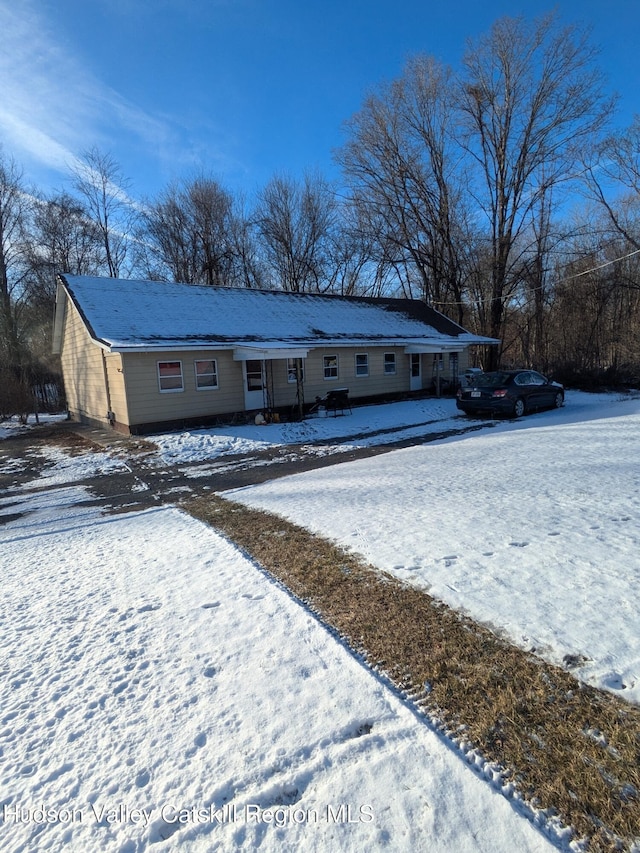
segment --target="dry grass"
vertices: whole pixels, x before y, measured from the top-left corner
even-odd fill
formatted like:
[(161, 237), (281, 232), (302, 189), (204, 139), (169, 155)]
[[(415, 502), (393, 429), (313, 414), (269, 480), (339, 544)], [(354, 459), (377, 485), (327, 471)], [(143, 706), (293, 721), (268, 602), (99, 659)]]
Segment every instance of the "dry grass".
[(224, 533), (308, 605), (374, 667), (383, 672), (450, 733), (479, 750), (485, 758), (500, 765), (524, 798), (573, 827), (578, 838), (588, 838), (590, 851), (630, 849), (640, 837), (640, 709), (580, 683), (570, 674), (510, 645), (484, 627), (442, 605), (426, 594), (364, 564), (361, 560), (326, 541), (269, 513), (252, 510), (213, 495), (186, 502), (185, 509)]

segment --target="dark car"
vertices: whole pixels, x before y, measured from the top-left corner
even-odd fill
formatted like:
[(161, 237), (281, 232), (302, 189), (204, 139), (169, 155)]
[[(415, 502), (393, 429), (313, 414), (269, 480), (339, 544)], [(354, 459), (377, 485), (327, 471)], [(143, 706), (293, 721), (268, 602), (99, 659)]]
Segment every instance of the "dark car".
[(473, 378), (469, 386), (458, 390), (456, 406), (467, 414), (474, 414), (485, 412), (519, 417), (530, 411), (546, 408), (561, 407), (564, 402), (564, 388), (561, 384), (551, 381), (536, 371), (523, 369), (521, 370), (503, 370), (481, 374)]

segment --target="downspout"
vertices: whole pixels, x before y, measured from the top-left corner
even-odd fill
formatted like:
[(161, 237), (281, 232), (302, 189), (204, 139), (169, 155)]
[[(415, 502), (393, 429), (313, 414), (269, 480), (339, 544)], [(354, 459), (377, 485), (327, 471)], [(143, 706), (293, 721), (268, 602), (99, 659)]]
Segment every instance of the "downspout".
[(101, 348), (101, 353), (105, 388), (107, 408), (106, 418), (111, 426), (113, 427), (115, 419), (114, 414), (112, 410), (111, 403), (110, 389), (109, 385), (108, 374), (104, 349)]

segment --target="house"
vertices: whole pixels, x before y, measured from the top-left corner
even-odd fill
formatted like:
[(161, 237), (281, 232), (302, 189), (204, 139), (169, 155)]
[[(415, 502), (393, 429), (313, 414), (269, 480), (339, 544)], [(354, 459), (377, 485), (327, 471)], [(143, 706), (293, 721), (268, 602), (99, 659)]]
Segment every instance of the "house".
[(469, 346), (497, 342), (472, 335), (424, 303), (410, 300), (317, 295), (82, 276), (59, 275), (54, 328), (54, 351), (60, 355), (70, 417), (78, 421), (111, 426), (122, 432), (135, 434), (188, 425), (207, 425), (236, 413), (301, 411), (330, 390), (348, 389), (349, 398), (367, 401), (423, 391), (446, 381), (456, 383), (458, 374), (467, 367)]

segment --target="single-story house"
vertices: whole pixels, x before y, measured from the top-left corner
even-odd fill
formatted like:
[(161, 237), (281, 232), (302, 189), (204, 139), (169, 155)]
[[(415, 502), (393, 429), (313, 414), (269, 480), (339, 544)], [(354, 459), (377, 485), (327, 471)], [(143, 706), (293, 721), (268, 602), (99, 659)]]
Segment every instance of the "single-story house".
[(69, 414), (74, 420), (111, 426), (120, 431), (135, 434), (181, 426), (209, 424), (238, 412), (299, 412), (331, 390), (348, 389), (348, 398), (372, 401), (455, 382), (467, 366), (469, 346), (498, 342), (471, 334), (424, 303), (413, 300), (333, 296), (67, 275), (58, 276), (53, 350), (60, 354)]

